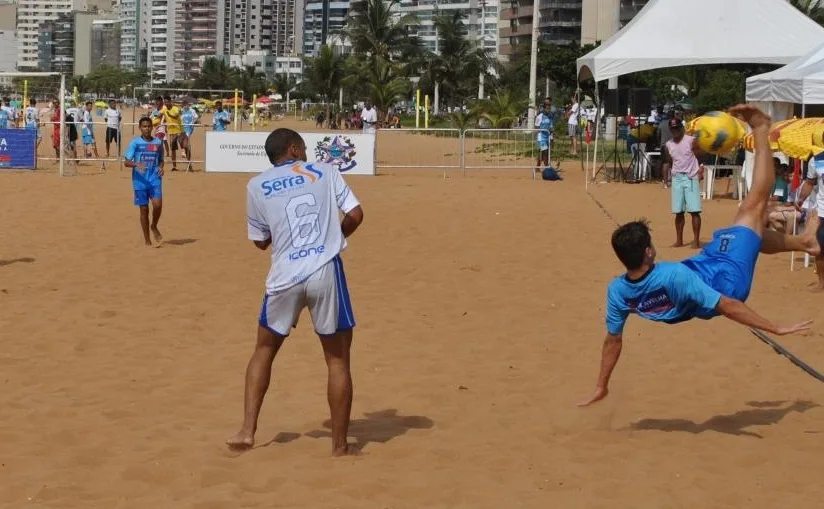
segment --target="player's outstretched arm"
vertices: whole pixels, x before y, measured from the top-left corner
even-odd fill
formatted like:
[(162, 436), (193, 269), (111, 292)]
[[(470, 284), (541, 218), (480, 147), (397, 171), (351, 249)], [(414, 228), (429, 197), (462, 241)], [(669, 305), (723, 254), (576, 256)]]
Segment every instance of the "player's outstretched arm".
[(341, 224), (341, 229), (344, 237), (348, 237), (354, 233), (361, 224), (364, 218), (362, 207), (359, 205), (354, 208), (345, 214)]
[(726, 317), (736, 322), (746, 326), (779, 335), (785, 335), (808, 330), (812, 324), (812, 320), (810, 320), (788, 326), (779, 326), (771, 321), (761, 316), (741, 301), (722, 296), (716, 308), (717, 311)]
[(580, 403), (579, 406), (588, 406), (605, 398), (608, 394), (608, 386), (611, 376), (620, 356), (622, 348), (622, 335), (607, 334), (603, 345), (600, 371), (594, 395)]

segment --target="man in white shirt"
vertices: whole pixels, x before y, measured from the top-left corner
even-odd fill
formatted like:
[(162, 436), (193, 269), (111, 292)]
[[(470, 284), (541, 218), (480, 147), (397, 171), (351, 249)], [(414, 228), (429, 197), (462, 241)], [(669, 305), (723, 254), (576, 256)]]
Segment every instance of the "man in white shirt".
[[(807, 214), (817, 214), (819, 218), (824, 218), (824, 186), (824, 152), (809, 160), (804, 182), (796, 198), (794, 205), (799, 212), (803, 211), (803, 205), (812, 192), (817, 189), (814, 199), (815, 207), (807, 210)], [(816, 270), (818, 277), (818, 291), (824, 291), (824, 255), (820, 255), (815, 258)], [(824, 221), (819, 221), (816, 234), (820, 245), (824, 239)]]
[(10, 98), (6, 96), (3, 100), (3, 104), (2, 109), (7, 113), (8, 123), (8, 128), (14, 128), (18, 127), (18, 114), (17, 109), (13, 106)]
[[(333, 454), (338, 456), (356, 452), (346, 444), (352, 401), (352, 383), (350, 369), (350, 350), (355, 323), (340, 254), (346, 248), (346, 238), (356, 230), (363, 220), (363, 213), (359, 203), (338, 170), (327, 164), (306, 162), (306, 144), (297, 132), (282, 127), (271, 133), (265, 143), (265, 150), (273, 166), (250, 180), (247, 187), (247, 211), (248, 237), (261, 250), (272, 248), (272, 263), (266, 282), (266, 290), (260, 314), (256, 348), (247, 367), (243, 426), (237, 434), (226, 441), (231, 448), (252, 448), (260, 409), (269, 383), (272, 365), (277, 352), (296, 323), (303, 308), (308, 307), (315, 330), (321, 341), (328, 369), (328, 395), (332, 424)], [(343, 221), (339, 223), (339, 211), (344, 213)]]
[(40, 131), (39, 114), (39, 110), (36, 106), (36, 99), (30, 99), (30, 105), (25, 110), (24, 116), (25, 128), (34, 130), (36, 131), (37, 141), (36, 143), (38, 147), (42, 139), (42, 136)]
[(572, 104), (567, 114), (568, 122), (568, 136), (571, 138), (572, 148), (570, 155), (577, 156), (578, 150), (579, 120), (580, 106), (575, 96), (573, 95), (572, 100)]
[(117, 108), (116, 101), (113, 99), (109, 101), (109, 105), (104, 114), (106, 121), (106, 134), (105, 138), (106, 152), (106, 157), (108, 158), (110, 154), (110, 146), (113, 141), (117, 144), (118, 152), (118, 157), (120, 154), (120, 147), (121, 143), (120, 132), (120, 127), (122, 119), (121, 110)]
[(363, 123), (363, 134), (376, 134), (376, 125), (378, 120), (376, 111), (372, 105), (367, 101), (363, 110), (361, 114), (361, 118)]

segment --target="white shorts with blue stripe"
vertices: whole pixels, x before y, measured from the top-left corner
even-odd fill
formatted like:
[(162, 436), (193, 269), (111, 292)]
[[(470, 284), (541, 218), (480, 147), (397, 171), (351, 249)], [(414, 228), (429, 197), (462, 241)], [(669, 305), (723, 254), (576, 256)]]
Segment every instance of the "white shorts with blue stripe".
[(265, 294), (258, 324), (276, 334), (286, 337), (297, 323), (300, 314), (304, 308), (308, 308), (317, 334), (326, 336), (355, 328), (355, 322), (342, 262), (338, 255), (301, 283), (272, 295)]

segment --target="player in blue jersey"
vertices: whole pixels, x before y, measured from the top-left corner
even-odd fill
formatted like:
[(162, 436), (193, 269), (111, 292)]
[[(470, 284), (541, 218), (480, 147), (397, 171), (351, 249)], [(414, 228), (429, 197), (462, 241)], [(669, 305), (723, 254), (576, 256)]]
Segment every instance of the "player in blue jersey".
[(752, 105), (738, 105), (729, 112), (738, 115), (752, 127), (755, 141), (755, 164), (751, 190), (740, 206), (732, 226), (715, 232), (712, 239), (697, 256), (678, 262), (655, 263), (656, 254), (646, 221), (636, 221), (621, 226), (613, 233), (611, 242), (617, 256), (627, 269), (626, 274), (614, 279), (608, 287), (606, 317), (607, 334), (602, 351), (602, 361), (594, 395), (582, 402), (583, 407), (607, 397), (609, 380), (621, 353), (623, 329), (629, 314), (636, 314), (649, 320), (675, 324), (695, 318), (708, 319), (721, 315), (746, 326), (780, 335), (785, 335), (809, 329), (812, 322), (807, 321), (787, 326), (780, 326), (756, 313), (744, 303), (749, 295), (759, 252), (769, 254), (800, 250), (816, 256), (822, 251), (815, 236), (819, 219), (811, 216), (803, 236), (791, 236), (765, 229), (767, 208), (774, 186), (775, 178), (769, 141), (770, 118)]
[(228, 127), (231, 123), (231, 119), (230, 115), (228, 111), (223, 109), (222, 101), (215, 101), (215, 110), (213, 114), (213, 128), (215, 132), (221, 132), (226, 131)]
[(191, 169), (191, 142), (195, 127), (199, 121), (199, 117), (196, 111), (191, 107), (186, 99), (181, 100), (182, 107), (181, 118), (184, 133), (179, 138), (178, 144), (183, 150), (188, 163), (188, 169)]
[[(164, 172), (164, 158), (163, 141), (152, 136), (153, 123), (151, 117), (140, 118), (139, 125), (141, 136), (133, 139), (130, 143), (124, 155), (126, 167), (132, 168), (132, 177), (134, 193), (134, 204), (140, 208), (140, 221), (146, 246), (152, 246), (150, 235), (150, 228), (158, 247), (162, 244), (162, 236), (158, 228), (158, 224), (162, 210), (162, 179)], [(153, 210), (151, 227), (149, 221), (149, 201)]]
[(552, 101), (548, 96), (545, 100), (541, 110), (535, 119), (534, 127), (539, 130), (536, 136), (536, 140), (539, 147), (539, 152), (536, 163), (536, 171), (541, 172), (543, 168), (549, 166), (550, 144), (552, 140), (553, 127), (551, 111)]

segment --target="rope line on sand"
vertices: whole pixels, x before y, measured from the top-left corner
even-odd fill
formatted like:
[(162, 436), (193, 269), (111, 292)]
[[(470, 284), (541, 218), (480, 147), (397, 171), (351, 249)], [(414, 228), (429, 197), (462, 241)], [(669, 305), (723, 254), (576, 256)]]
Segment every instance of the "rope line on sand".
[[(770, 346), (777, 354), (782, 356), (814, 378), (824, 383), (824, 376), (819, 372), (807, 364), (788, 350), (775, 340), (761, 331), (753, 328), (747, 329), (760, 340)], [(586, 193), (600, 209), (606, 217), (610, 219), (615, 225), (620, 226), (620, 225), (609, 212), (604, 205), (587, 190)]]

